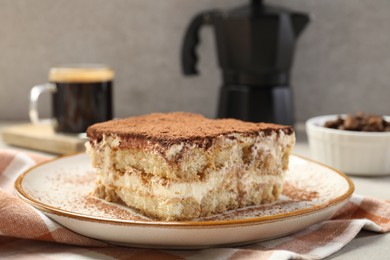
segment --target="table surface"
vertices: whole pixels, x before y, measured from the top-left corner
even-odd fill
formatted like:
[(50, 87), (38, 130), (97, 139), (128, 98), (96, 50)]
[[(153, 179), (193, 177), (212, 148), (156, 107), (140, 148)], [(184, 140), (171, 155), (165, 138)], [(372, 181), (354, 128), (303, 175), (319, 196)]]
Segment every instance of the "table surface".
[[(390, 259), (390, 234), (379, 234), (367, 231), (361, 231), (358, 236), (338, 252), (327, 258), (328, 259)], [(355, 185), (355, 193), (358, 194), (383, 199), (390, 200), (390, 174), (389, 176), (375, 177), (367, 177), (349, 176), (353, 181)], [(305, 138), (305, 134), (303, 132), (298, 135), (297, 142), (294, 149), (294, 154), (301, 155), (310, 159), (310, 150)], [(0, 136), (0, 148), (10, 148), (22, 151), (26, 151), (25, 149), (16, 147), (11, 147), (3, 143)], [(9, 122), (0, 122), (0, 130), (5, 127), (14, 124)], [(51, 156), (55, 155), (28, 150), (32, 152)], [(302, 127), (298, 127), (298, 131), (303, 129)]]

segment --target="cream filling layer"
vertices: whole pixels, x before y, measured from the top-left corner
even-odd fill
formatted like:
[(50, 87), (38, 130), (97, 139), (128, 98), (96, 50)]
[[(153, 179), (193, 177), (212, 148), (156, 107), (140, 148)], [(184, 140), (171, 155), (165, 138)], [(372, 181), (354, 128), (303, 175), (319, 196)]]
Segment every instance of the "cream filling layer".
[(140, 174), (134, 173), (125, 173), (121, 176), (117, 175), (113, 172), (109, 172), (105, 171), (100, 173), (100, 179), (103, 185), (113, 185), (117, 188), (121, 189), (122, 188), (131, 192), (135, 192), (139, 195), (148, 196), (154, 196), (164, 200), (175, 199), (194, 198), (199, 204), (210, 191), (217, 189), (222, 189), (227, 182), (230, 182), (231, 187), (235, 188), (238, 193), (237, 186), (239, 182), (243, 190), (250, 190), (257, 185), (268, 185), (281, 184), (284, 177), (283, 175), (256, 175), (249, 172), (245, 174), (245, 177), (237, 178), (231, 177), (232, 173), (227, 168), (222, 171), (212, 173), (208, 179), (204, 181), (193, 182), (189, 183), (170, 183), (162, 184), (162, 179), (153, 176), (146, 186)]

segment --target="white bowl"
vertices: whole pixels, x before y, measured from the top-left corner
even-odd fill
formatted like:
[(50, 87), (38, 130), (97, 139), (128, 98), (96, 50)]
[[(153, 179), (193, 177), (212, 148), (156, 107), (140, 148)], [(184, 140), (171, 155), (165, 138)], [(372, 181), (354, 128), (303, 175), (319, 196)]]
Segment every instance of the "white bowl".
[[(335, 120), (339, 115), (327, 115), (311, 118), (306, 123), (306, 128), (311, 154), (314, 159), (340, 170), (348, 174), (369, 176), (372, 175), (385, 175), (390, 174), (390, 132), (361, 132), (333, 129), (324, 127), (325, 122), (329, 120)], [(390, 116), (385, 116), (386, 121), (390, 120)]]

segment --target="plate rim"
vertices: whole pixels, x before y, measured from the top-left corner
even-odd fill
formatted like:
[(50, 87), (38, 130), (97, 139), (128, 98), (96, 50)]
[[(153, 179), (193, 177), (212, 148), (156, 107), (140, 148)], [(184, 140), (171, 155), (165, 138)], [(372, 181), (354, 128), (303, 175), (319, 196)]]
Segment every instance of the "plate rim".
[(224, 227), (255, 225), (266, 223), (274, 222), (285, 219), (296, 218), (325, 210), (326, 209), (344, 202), (351, 197), (355, 189), (354, 183), (352, 181), (346, 174), (332, 167), (300, 155), (292, 154), (290, 156), (299, 158), (304, 160), (321, 166), (329, 169), (344, 179), (348, 185), (348, 190), (341, 195), (327, 202), (320, 205), (316, 205), (303, 209), (296, 210), (289, 212), (266, 216), (248, 218), (231, 220), (192, 221), (161, 221), (155, 220), (149, 221), (129, 220), (109, 218), (88, 215), (61, 209), (41, 202), (29, 196), (22, 186), (23, 181), (26, 176), (34, 170), (44, 165), (52, 163), (65, 158), (74, 157), (82, 155), (85, 155), (85, 152), (79, 152), (56, 157), (47, 161), (42, 162), (27, 169), (18, 176), (14, 183), (14, 187), (18, 196), (28, 204), (41, 211), (63, 217), (85, 221), (97, 222), (106, 224), (132, 226), (165, 227), (165, 228), (170, 227), (178, 228), (183, 227), (189, 228), (190, 227), (212, 227), (214, 226), (219, 228)]

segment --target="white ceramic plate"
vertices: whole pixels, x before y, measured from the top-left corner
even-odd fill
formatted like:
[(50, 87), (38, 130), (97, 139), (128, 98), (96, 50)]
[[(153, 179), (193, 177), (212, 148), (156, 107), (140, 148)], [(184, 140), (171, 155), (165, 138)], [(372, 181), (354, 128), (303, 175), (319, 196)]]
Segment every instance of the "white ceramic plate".
[(283, 196), (275, 203), (254, 207), (249, 207), (219, 215), (194, 221), (180, 222), (168, 222), (154, 221), (136, 213), (124, 206), (105, 202), (89, 195), (94, 186), (95, 173), (91, 166), (89, 157), (83, 153), (71, 156), (63, 157), (35, 166), (24, 173), (16, 180), (15, 186), (19, 196), (25, 201), (62, 225), (80, 234), (113, 243), (144, 247), (175, 248), (201, 248), (215, 246), (237, 245), (275, 238), (301, 230), (311, 225), (330, 218), (337, 210), (341, 208), (352, 194), (354, 189), (353, 183), (343, 174), (335, 170), (309, 160), (295, 156), (290, 157), (289, 171), (287, 172)]

